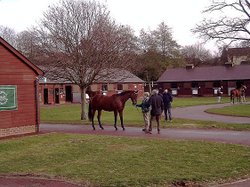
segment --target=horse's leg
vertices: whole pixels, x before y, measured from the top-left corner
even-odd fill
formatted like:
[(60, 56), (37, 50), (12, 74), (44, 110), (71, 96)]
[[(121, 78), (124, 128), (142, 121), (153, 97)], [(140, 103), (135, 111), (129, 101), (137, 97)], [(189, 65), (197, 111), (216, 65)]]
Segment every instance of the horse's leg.
[(231, 99), (231, 103), (233, 103), (233, 105), (235, 100), (235, 96), (232, 92)]
[(117, 111), (115, 109), (114, 114), (114, 124), (115, 130), (118, 130), (117, 127), (116, 123), (117, 125)]
[(94, 122), (94, 118), (96, 110), (93, 109), (92, 113), (93, 111), (93, 113), (91, 121), (92, 121), (92, 127), (94, 131), (95, 129)]
[(100, 119), (101, 115), (101, 110), (98, 110), (98, 114), (97, 118), (98, 118), (99, 127), (103, 130), (105, 128), (102, 127)]
[(119, 111), (119, 113), (121, 125), (123, 129), (124, 131), (125, 129), (123, 122), (123, 111)]

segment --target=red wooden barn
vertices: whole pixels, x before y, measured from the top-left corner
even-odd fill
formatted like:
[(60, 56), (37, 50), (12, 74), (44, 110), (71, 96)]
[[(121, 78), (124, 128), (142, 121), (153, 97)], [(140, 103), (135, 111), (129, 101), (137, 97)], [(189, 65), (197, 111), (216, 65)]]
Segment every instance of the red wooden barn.
[(2, 38), (0, 36), (0, 137), (3, 137), (38, 132), (39, 128), (39, 104), (37, 95), (38, 87), (38, 81), (37, 76), (43, 74), (43, 72), (15, 49)]
[(249, 96), (250, 94), (250, 65), (245, 64), (243, 65), (238, 65), (232, 66), (232, 64), (224, 64), (226, 65), (214, 66), (196, 67), (192, 66), (188, 66), (185, 68), (179, 68), (167, 69), (160, 77), (157, 82), (160, 87), (164, 89), (169, 88), (172, 92), (173, 95), (184, 96), (211, 96), (216, 95), (219, 87), (223, 87), (222, 91), (224, 95), (230, 95), (230, 92), (232, 89), (239, 88), (242, 84), (247, 86), (246, 95)]

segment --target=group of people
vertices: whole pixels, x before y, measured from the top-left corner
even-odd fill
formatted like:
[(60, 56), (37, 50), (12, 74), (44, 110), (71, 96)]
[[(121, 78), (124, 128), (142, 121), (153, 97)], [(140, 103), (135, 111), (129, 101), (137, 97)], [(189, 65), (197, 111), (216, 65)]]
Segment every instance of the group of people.
[(145, 92), (144, 95), (143, 99), (141, 104), (137, 104), (136, 106), (141, 108), (145, 125), (144, 129), (145, 133), (151, 134), (152, 132), (152, 122), (154, 118), (155, 118), (157, 125), (157, 129), (159, 135), (160, 132), (160, 119), (163, 112), (164, 112), (165, 120), (168, 121), (169, 119), (170, 123), (172, 121), (171, 104), (173, 101), (173, 97), (171, 93), (166, 88), (163, 93), (164, 94), (159, 93), (159, 89), (154, 89), (151, 94), (151, 96), (149, 92)]

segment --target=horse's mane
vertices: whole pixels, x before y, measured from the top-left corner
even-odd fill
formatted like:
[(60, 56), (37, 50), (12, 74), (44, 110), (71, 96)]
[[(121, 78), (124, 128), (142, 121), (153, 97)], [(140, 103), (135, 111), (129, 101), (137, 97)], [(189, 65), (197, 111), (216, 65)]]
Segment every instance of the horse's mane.
[(122, 96), (128, 93), (133, 92), (132, 90), (127, 90), (120, 93), (116, 94), (113, 95), (115, 95)]

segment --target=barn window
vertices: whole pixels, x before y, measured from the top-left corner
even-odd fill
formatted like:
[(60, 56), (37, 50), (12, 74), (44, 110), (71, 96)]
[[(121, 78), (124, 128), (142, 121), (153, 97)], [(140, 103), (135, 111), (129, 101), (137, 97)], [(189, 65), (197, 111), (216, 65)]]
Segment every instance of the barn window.
[(117, 90), (122, 91), (123, 89), (123, 84), (117, 84)]
[(108, 85), (106, 84), (102, 84), (102, 91), (108, 91)]
[(198, 82), (192, 82), (192, 88), (198, 88), (199, 87)]
[(213, 82), (213, 87), (220, 87), (221, 86), (220, 81), (215, 81), (217, 82)]
[(171, 88), (177, 88), (177, 83), (171, 83)]

